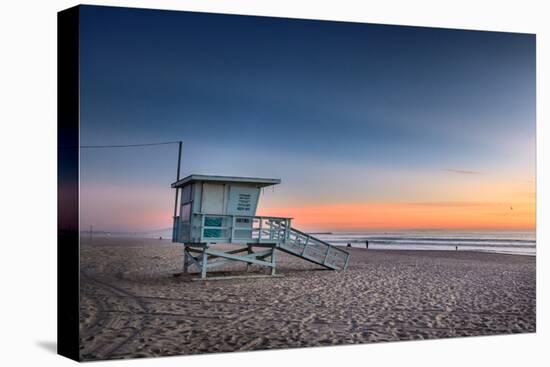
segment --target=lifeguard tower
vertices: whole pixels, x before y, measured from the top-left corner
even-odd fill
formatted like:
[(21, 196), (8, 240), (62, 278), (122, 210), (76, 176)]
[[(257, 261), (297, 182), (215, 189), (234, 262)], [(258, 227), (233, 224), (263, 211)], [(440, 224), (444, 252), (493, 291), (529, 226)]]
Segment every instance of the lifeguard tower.
[[(282, 182), (278, 179), (222, 176), (200, 175), (190, 175), (170, 185), (176, 189), (176, 206), (173, 229), (173, 242), (184, 243), (184, 259), (183, 272), (188, 273), (192, 266), (199, 272), (200, 278), (205, 279), (208, 271), (234, 261), (246, 262), (247, 268), (252, 264), (268, 268), (271, 275), (275, 275), (276, 267), (276, 250), (280, 250), (332, 270), (346, 270), (350, 254), (345, 251), (291, 227), (291, 218), (258, 216), (256, 214), (261, 189)], [(222, 248), (217, 244), (231, 244)]]

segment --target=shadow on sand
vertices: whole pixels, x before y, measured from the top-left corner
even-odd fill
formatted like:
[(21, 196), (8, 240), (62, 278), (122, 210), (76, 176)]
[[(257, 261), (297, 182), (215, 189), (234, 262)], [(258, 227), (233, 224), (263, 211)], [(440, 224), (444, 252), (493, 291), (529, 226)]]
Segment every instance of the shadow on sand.
[(56, 341), (37, 341), (36, 344), (47, 351), (52, 353), (57, 354), (57, 345)]

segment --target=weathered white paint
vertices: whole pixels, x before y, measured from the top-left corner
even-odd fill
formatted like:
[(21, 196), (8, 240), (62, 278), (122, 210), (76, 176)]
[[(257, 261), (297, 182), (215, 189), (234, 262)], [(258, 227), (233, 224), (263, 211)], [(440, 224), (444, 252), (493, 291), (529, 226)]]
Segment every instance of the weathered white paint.
[(203, 183), (202, 204), (202, 212), (210, 214), (224, 214), (224, 200), (225, 188), (223, 184)]
[[(202, 238), (201, 230), (203, 218), (202, 214), (225, 215), (255, 216), (258, 205), (261, 188), (279, 183), (278, 179), (223, 176), (190, 175), (172, 184), (172, 187), (180, 189), (180, 201), (178, 222), (179, 226), (179, 234), (175, 242), (199, 242)], [(239, 220), (223, 217), (220, 227), (232, 228), (230, 233), (222, 233), (228, 237), (241, 237), (241, 242), (245, 242), (251, 235), (252, 222), (241, 218)], [(190, 217), (186, 214), (190, 207)]]

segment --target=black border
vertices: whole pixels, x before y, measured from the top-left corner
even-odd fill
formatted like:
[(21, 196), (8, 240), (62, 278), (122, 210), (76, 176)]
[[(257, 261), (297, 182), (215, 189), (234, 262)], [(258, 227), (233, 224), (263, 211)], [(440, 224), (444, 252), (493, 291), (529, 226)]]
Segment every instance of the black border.
[(57, 36), (58, 48), (57, 52), (58, 114), (58, 153), (57, 157), (58, 171), (58, 229), (57, 254), (57, 353), (68, 358), (79, 361), (79, 239), (79, 58), (79, 6), (60, 11), (57, 15)]

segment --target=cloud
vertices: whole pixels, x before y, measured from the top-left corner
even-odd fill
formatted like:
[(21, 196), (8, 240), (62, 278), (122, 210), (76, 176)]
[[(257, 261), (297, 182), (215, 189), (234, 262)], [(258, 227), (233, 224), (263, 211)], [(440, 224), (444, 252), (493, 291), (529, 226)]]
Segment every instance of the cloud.
[(483, 173), (476, 171), (464, 170), (456, 169), (452, 169), (447, 168), (443, 169), (440, 170), (444, 171), (449, 172), (457, 174), (466, 175), (480, 175)]
[(492, 202), (473, 202), (445, 201), (441, 202), (417, 202), (403, 203), (402, 205), (406, 206), (415, 207), (444, 207), (442, 208), (451, 207), (466, 207), (464, 208), (473, 207), (492, 207), (504, 205), (502, 203)]

